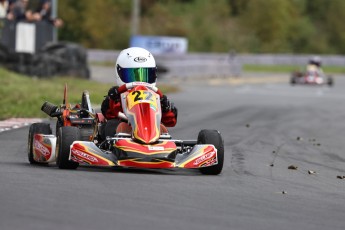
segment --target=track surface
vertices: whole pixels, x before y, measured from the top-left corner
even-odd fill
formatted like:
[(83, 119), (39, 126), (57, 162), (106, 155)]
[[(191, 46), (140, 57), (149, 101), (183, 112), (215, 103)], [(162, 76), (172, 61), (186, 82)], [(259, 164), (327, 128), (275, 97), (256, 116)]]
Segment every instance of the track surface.
[[(200, 129), (219, 129), (223, 135), (225, 146), (225, 162), (223, 173), (218, 176), (204, 176), (195, 171), (133, 170), (117, 170), (86, 168), (80, 168), (74, 171), (60, 170), (54, 165), (48, 166), (33, 166), (28, 164), (26, 155), (27, 127), (0, 133), (0, 230), (19, 229), (33, 230), (46, 229), (153, 229), (290, 229), (345, 229), (345, 180), (337, 179), (337, 175), (345, 176), (345, 124), (344, 120), (345, 80), (337, 77), (335, 87), (292, 87), (285, 83), (241, 85), (237, 86), (226, 85), (210, 86), (203, 84), (187, 84), (180, 93), (170, 95), (179, 109), (179, 124), (170, 131), (174, 138), (195, 139)], [(291, 165), (299, 166), (296, 171), (287, 168)], [(308, 174), (308, 170), (316, 171), (316, 174)]]

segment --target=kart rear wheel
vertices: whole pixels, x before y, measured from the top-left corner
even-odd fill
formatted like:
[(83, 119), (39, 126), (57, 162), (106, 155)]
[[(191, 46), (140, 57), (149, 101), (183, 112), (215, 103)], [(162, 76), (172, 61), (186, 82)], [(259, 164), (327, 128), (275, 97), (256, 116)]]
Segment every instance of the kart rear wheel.
[(333, 78), (330, 76), (327, 78), (327, 83), (330, 87), (333, 86), (334, 82)]
[(52, 134), (52, 131), (50, 125), (46, 123), (34, 123), (30, 126), (29, 130), (28, 141), (28, 159), (31, 165), (32, 164), (36, 164), (40, 163), (38, 162), (34, 159), (33, 152), (33, 145), (34, 135), (37, 134), (44, 134), (48, 135)]
[(221, 173), (223, 167), (224, 157), (224, 145), (223, 140), (219, 131), (215, 130), (201, 130), (199, 133), (197, 141), (198, 144), (213, 144), (217, 150), (218, 164), (213, 166), (208, 167), (204, 167), (199, 169), (202, 174), (211, 175), (217, 175)]
[(105, 138), (109, 136), (110, 137), (114, 137), (115, 133), (116, 135), (116, 130), (120, 122), (118, 119), (111, 119), (113, 120), (108, 120), (105, 125), (104, 132), (104, 134)]
[(290, 84), (293, 85), (297, 84), (296, 83), (296, 77), (295, 76), (291, 76), (290, 80)]
[(56, 155), (57, 161), (56, 159), (57, 166), (61, 169), (76, 169), (79, 165), (79, 163), (72, 161), (69, 160), (70, 148), (71, 145), (74, 141), (79, 140), (80, 134), (79, 135), (79, 130), (77, 127), (69, 126), (63, 126), (65, 127), (61, 127), (58, 131), (57, 138), (56, 152), (57, 156)]

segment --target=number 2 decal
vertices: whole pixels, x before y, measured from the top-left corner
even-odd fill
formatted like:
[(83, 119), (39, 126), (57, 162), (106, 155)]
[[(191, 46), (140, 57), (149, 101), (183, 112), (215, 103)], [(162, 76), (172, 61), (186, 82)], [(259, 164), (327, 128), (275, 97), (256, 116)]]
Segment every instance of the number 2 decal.
[(152, 96), (152, 93), (148, 91), (133, 91), (132, 93), (133, 97), (135, 94), (134, 102), (136, 102), (142, 100), (151, 100)]
[(129, 110), (130, 109), (137, 104), (144, 103), (149, 103), (151, 106), (151, 108), (157, 108), (157, 102), (155, 96), (153, 92), (141, 90), (136, 90), (138, 91), (134, 91), (129, 94), (128, 93), (127, 101)]

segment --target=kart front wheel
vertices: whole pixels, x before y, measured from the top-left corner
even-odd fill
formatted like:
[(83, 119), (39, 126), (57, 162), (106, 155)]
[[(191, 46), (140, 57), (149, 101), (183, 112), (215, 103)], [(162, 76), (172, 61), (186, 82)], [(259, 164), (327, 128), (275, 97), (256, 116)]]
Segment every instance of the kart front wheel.
[(223, 167), (224, 157), (224, 145), (223, 140), (219, 131), (215, 130), (201, 130), (199, 133), (197, 141), (198, 144), (210, 144), (214, 145), (217, 150), (217, 152), (218, 164), (213, 166), (208, 167), (204, 167), (199, 169), (202, 174), (211, 175), (217, 175), (221, 173)]
[(29, 130), (28, 141), (28, 159), (31, 165), (32, 164), (38, 164), (39, 162), (34, 159), (33, 148), (34, 135), (37, 134), (43, 134), (48, 135), (52, 134), (52, 131), (49, 124), (45, 123), (34, 123), (30, 126)]
[(79, 135), (79, 130), (77, 127), (69, 126), (64, 126), (59, 129), (57, 134), (57, 138), (56, 155), (57, 153), (56, 160), (57, 166), (61, 169), (76, 169), (79, 165), (79, 163), (72, 161), (69, 160), (70, 151), (70, 147), (74, 141), (79, 140), (80, 134)]

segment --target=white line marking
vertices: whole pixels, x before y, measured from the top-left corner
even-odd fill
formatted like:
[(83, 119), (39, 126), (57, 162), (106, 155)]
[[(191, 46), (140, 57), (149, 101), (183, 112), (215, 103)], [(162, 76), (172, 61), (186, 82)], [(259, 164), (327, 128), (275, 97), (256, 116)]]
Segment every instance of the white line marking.
[(33, 123), (40, 122), (44, 121), (42, 120), (44, 119), (36, 118), (11, 118), (6, 120), (0, 121), (0, 133), (6, 131), (13, 129), (15, 129), (29, 125)]

